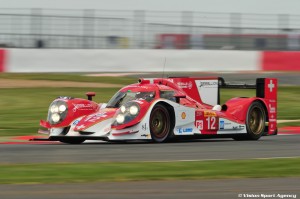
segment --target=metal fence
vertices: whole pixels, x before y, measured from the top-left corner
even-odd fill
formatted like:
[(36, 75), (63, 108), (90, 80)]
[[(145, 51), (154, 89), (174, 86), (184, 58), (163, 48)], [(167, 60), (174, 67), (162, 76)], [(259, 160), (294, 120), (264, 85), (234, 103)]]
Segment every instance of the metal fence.
[(274, 15), (265, 14), (217, 13), (193, 12), (186, 11), (180, 12), (146, 11), (140, 10), (134, 11), (100, 10), (62, 10), (40, 9), (0, 9), (0, 43), (1, 47), (22, 48), (71, 48), (92, 49), (125, 48), (133, 49), (140, 48), (178, 48), (182, 49), (199, 48), (211, 49), (278, 50), (299, 50), (300, 19), (300, 15), (286, 15), (282, 14)]

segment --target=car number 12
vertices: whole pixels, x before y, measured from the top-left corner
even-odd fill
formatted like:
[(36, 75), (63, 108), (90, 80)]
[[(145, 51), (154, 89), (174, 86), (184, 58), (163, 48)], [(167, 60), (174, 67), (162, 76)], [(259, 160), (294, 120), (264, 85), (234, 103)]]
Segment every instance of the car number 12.
[(208, 117), (206, 118), (207, 126), (207, 130), (216, 130), (217, 128), (217, 124), (216, 126), (217, 122), (217, 118), (215, 117)]

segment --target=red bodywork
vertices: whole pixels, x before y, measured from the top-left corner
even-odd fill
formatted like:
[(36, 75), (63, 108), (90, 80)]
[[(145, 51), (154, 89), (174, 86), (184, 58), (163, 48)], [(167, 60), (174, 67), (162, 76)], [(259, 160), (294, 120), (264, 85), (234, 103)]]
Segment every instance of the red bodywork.
[(89, 115), (98, 111), (99, 110), (99, 106), (96, 102), (83, 99), (76, 98), (74, 99), (55, 99), (58, 100), (64, 101), (67, 103), (68, 109), (67, 115), (65, 119), (60, 123), (51, 125), (49, 122), (42, 120), (41, 119), (40, 124), (42, 127), (49, 128), (60, 128), (69, 126), (72, 121), (85, 115)]

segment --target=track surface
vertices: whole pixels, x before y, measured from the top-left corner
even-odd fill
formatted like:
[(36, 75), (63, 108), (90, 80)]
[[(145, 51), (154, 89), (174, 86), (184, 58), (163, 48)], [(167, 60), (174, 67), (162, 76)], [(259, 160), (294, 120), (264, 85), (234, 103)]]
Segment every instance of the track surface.
[[(193, 199), (230, 199), (247, 198), (242, 194), (253, 194), (263, 196), (260, 194), (275, 194), (275, 197), (265, 197), (268, 198), (293, 198), (293, 197), (300, 198), (300, 193), (299, 188), (300, 178), (273, 178), (271, 179), (237, 179), (215, 180), (187, 181), (174, 181), (126, 182), (116, 182), (84, 184), (34, 185), (0, 185), (0, 198), (7, 199), (19, 199), (23, 198), (38, 199), (42, 198), (47, 199), (97, 199), (101, 198), (110, 199), (117, 199), (121, 198), (126, 199), (159, 199), (163, 198), (172, 199), (180, 199), (184, 198)], [(279, 197), (287, 194), (291, 195), (292, 197)], [(262, 197), (253, 197), (257, 199), (265, 199)]]
[[(38, 143), (0, 144), (0, 163), (69, 162), (90, 162), (113, 161), (162, 161), (185, 160), (226, 159), (266, 158), (299, 156), (300, 146), (300, 134), (296, 135), (283, 135), (263, 137), (258, 141), (234, 141), (230, 139), (218, 139), (186, 141), (182, 142), (161, 144), (145, 143), (133, 143), (115, 144), (102, 142), (98, 143), (86, 143), (78, 145)], [(299, 187), (300, 181), (300, 177), (295, 178), (246, 179), (228, 179), (181, 181), (116, 182), (65, 184), (23, 185), (0, 185), (0, 198), (7, 199), (19, 199), (27, 198), (36, 199), (40, 198), (47, 199), (83, 199), (97, 199), (102, 198), (113, 199), (117, 198), (132, 199), (148, 199), (157, 198), (178, 199), (187, 198), (192, 199), (196, 198), (215, 199), (226, 198), (230, 199), (247, 198), (245, 194), (255, 194), (256, 198), (263, 199), (262, 194), (275, 194), (275, 197), (267, 197), (270, 198), (300, 198), (300, 192)], [(290, 197), (281, 197), (286, 194), (290, 195)]]
[(109, 143), (105, 142), (91, 143), (84, 143), (80, 145), (73, 145), (56, 143), (52, 144), (39, 143), (29, 144), (0, 144), (0, 163), (31, 163), (38, 162), (42, 163), (53, 162), (95, 162), (118, 161), (170, 161), (193, 160), (220, 159), (238, 159), (261, 158), (286, 157), (299, 156), (300, 146), (300, 134), (296, 135), (283, 135), (262, 137), (259, 141), (235, 141), (231, 139), (213, 139), (186, 141), (171, 143), (160, 144), (150, 143)]

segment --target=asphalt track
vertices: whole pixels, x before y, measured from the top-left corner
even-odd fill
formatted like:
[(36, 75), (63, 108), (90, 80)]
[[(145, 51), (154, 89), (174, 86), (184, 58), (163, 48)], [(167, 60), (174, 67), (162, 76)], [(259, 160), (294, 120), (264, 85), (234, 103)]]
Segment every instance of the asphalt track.
[(0, 144), (0, 163), (38, 163), (61, 162), (83, 162), (138, 161), (187, 161), (217, 159), (240, 159), (261, 158), (292, 157), (300, 155), (300, 134), (291, 135), (266, 136), (257, 141), (235, 141), (231, 139), (212, 139), (185, 141), (161, 144), (136, 142), (126, 143), (117, 143), (97, 142), (85, 143), (78, 145), (62, 144), (58, 142), (50, 143), (37, 142), (31, 143), (27, 142), (18, 144)]
[(39, 198), (48, 199), (120, 199), (118, 198), (127, 199), (185, 199), (233, 199), (246, 198), (267, 199), (265, 198), (280, 199), (299, 198), (300, 196), (299, 186), (300, 178), (273, 178), (269, 179), (231, 179), (179, 181), (163, 181), (119, 182), (94, 183), (88, 184), (61, 184), (39, 185), (0, 185), (0, 195), (1, 199), (41, 199)]
[[(229, 139), (219, 139), (184, 141), (172, 143), (159, 144), (149, 143), (108, 143), (104, 142), (92, 143), (84, 143), (80, 145), (73, 145), (56, 143), (26, 142), (21, 142), (17, 144), (0, 144), (0, 163), (29, 163), (40, 162), (44, 163), (51, 162), (95, 162), (118, 161), (172, 161), (220, 159), (274, 158), (299, 156), (300, 146), (300, 134), (289, 135), (267, 136), (257, 141), (236, 141)], [(60, 184), (46, 184), (0, 185), (0, 199), (21, 199), (25, 198), (36, 199), (40, 198), (47, 199), (97, 199), (102, 198), (113, 199), (117, 198), (132, 199), (150, 199), (157, 198), (178, 199), (187, 198), (192, 199), (197, 198), (212, 199), (257, 198), (261, 199), (270, 198), (300, 198), (300, 192), (299, 186), (300, 182), (300, 177), (294, 178), (246, 179), (226, 179), (204, 180), (182, 181), (152, 181), (130, 182), (112, 182), (90, 183)]]

